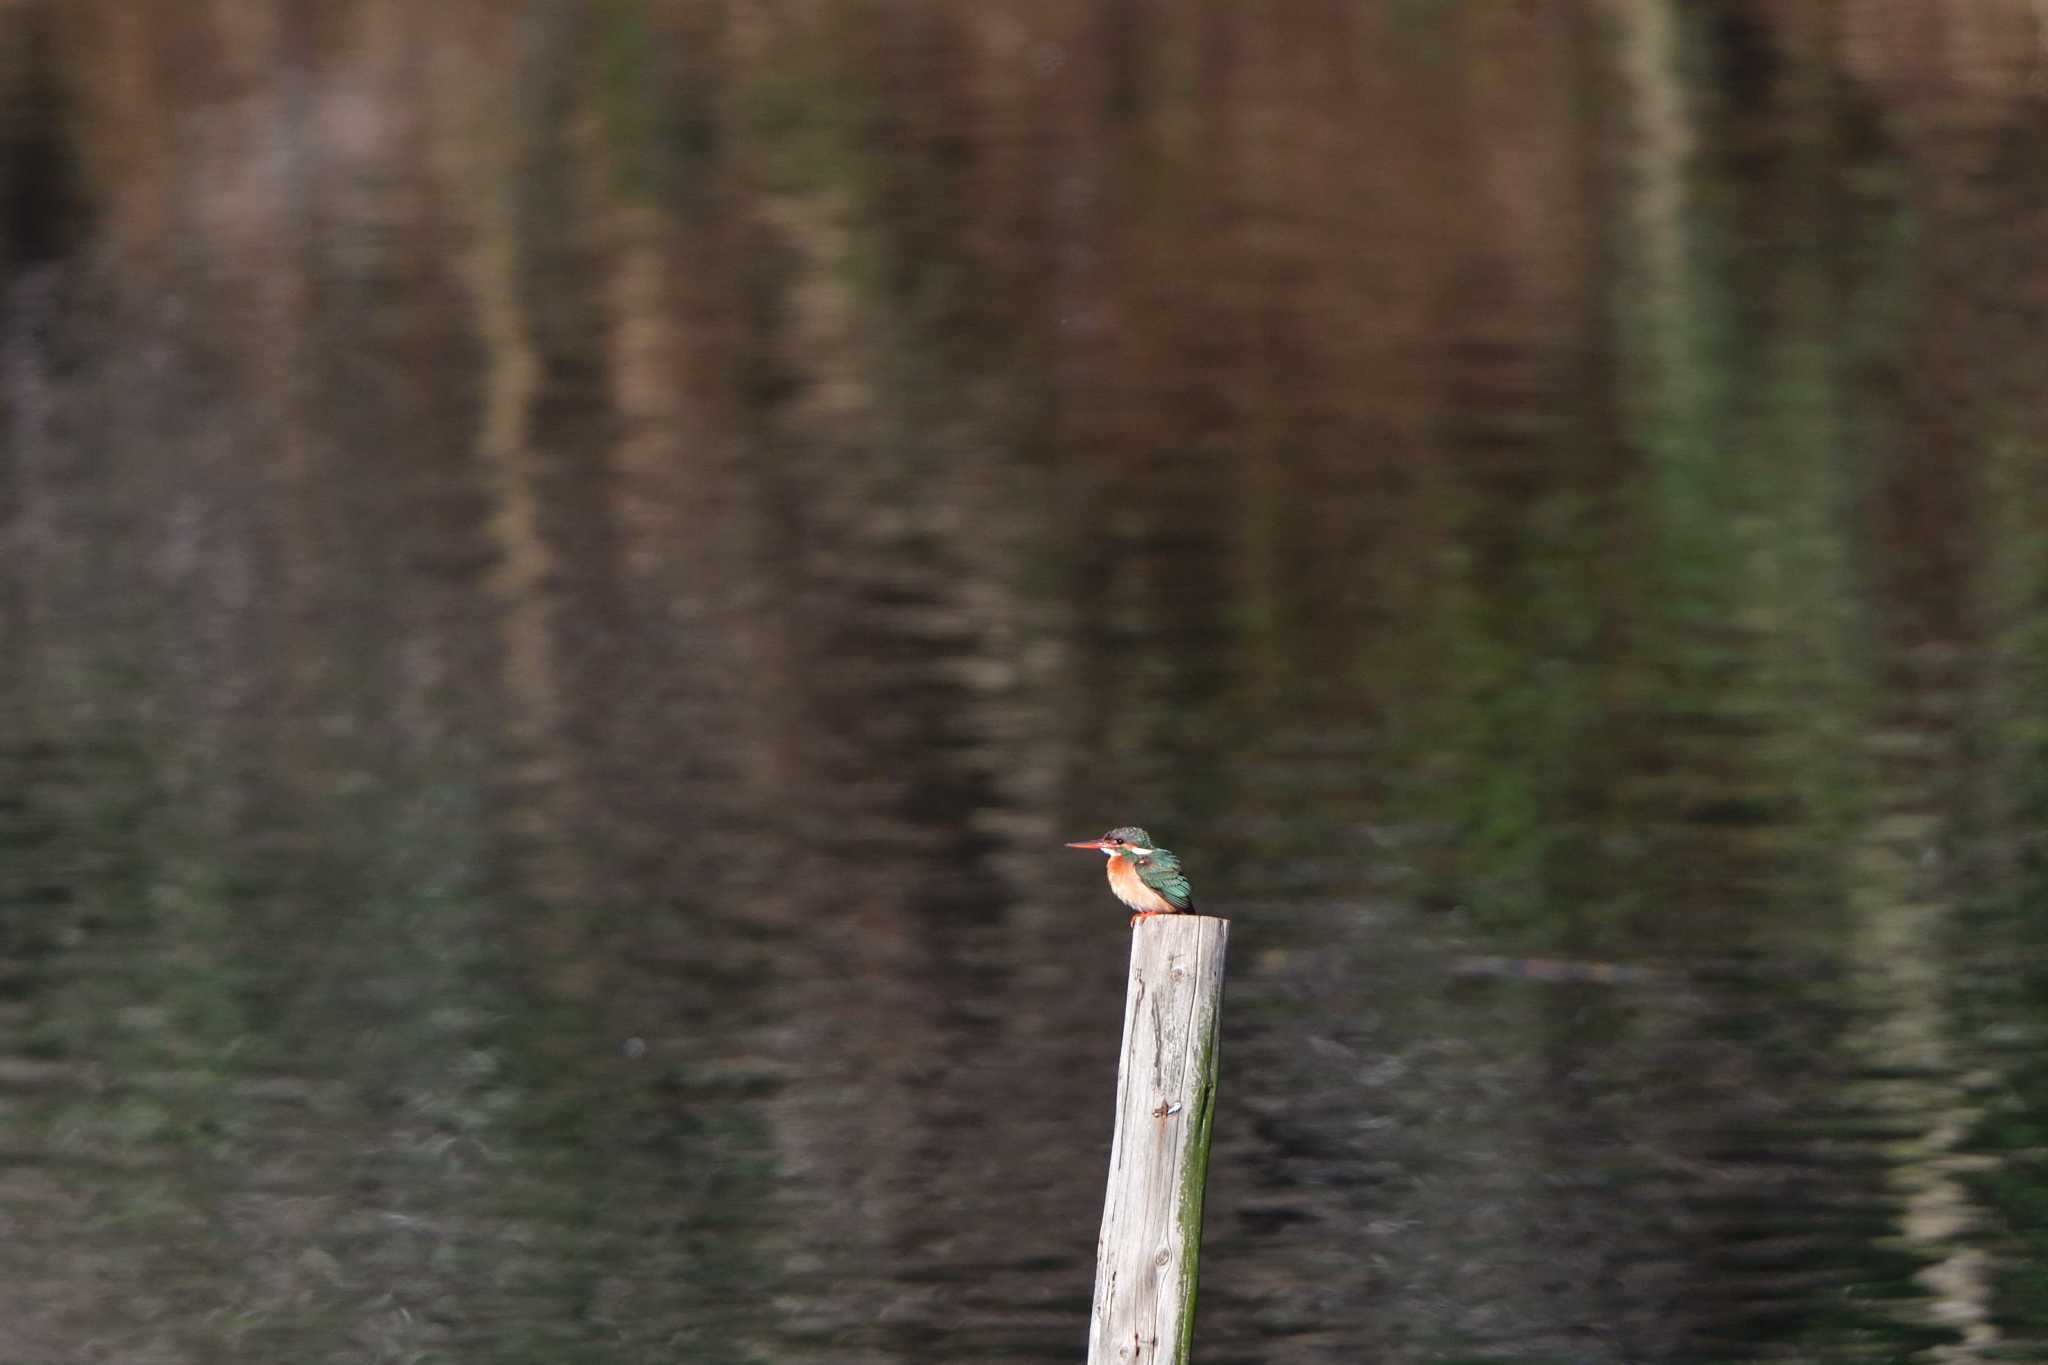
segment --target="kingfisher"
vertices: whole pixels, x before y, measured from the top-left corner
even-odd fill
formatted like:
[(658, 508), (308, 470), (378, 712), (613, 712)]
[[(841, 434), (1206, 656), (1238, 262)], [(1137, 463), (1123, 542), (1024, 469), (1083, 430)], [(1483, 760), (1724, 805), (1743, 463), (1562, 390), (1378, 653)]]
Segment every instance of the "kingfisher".
[(1146, 830), (1131, 825), (1112, 829), (1098, 839), (1068, 843), (1067, 847), (1099, 850), (1106, 855), (1109, 886), (1118, 899), (1137, 912), (1130, 920), (1132, 926), (1154, 915), (1194, 911), (1190, 885), (1176, 854), (1156, 846)]

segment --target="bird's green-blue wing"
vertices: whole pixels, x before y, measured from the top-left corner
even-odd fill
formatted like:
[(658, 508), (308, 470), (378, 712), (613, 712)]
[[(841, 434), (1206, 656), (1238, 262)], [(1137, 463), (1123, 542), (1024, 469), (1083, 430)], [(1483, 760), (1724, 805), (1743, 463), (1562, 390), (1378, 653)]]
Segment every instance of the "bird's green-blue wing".
[(1191, 910), (1193, 906), (1190, 884), (1177, 857), (1164, 849), (1155, 849), (1152, 853), (1137, 860), (1137, 870), (1144, 883), (1181, 911)]

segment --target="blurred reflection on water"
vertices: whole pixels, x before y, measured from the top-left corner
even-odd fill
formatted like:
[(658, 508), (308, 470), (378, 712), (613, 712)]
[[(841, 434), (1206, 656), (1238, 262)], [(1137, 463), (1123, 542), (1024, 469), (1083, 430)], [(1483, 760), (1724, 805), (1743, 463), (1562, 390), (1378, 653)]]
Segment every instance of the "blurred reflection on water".
[(0, 1357), (10, 1360), (1070, 1361), (1084, 1338), (1127, 933), (1095, 870), (1058, 843), (1135, 818), (1187, 853), (1206, 905), (1237, 919), (1198, 1339), (1212, 1362), (2034, 1359), (2048, 1340), (2043, 814), (2048, 814), (2048, 108), (2035, 6), (1572, 5), (723, 7), (698, 0), (186, 9), (27, 2), (0, 16)]

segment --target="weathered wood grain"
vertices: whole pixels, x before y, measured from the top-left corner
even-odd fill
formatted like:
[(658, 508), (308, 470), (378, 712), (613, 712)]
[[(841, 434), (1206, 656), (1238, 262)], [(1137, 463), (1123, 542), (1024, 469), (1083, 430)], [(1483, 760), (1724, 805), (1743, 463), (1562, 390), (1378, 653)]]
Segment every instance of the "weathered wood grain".
[(1179, 1365), (1189, 1359), (1211, 1123), (1216, 1092), (1219, 1023), (1229, 922), (1209, 916), (1173, 914), (1142, 920), (1133, 932), (1110, 1172), (1100, 1237), (1088, 1357), (1089, 1365)]

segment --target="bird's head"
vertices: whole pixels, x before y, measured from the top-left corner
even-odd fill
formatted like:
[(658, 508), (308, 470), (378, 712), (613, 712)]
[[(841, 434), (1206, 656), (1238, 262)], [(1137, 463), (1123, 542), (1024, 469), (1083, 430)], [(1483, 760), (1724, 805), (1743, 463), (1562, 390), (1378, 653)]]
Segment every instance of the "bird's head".
[(1150, 854), (1154, 848), (1150, 835), (1140, 827), (1125, 826), (1112, 829), (1098, 839), (1068, 843), (1068, 847), (1101, 850), (1107, 857), (1115, 857), (1121, 854), (1140, 856)]

